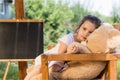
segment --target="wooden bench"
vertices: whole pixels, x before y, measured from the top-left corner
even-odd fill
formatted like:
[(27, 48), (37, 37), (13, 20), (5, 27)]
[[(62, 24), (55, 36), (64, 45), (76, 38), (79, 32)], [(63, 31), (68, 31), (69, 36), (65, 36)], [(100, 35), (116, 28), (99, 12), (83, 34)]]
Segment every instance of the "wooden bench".
[[(97, 76), (101, 79), (99, 80), (106, 80), (106, 77), (108, 77), (108, 80), (117, 80), (117, 60), (120, 60), (120, 54), (82, 54), (78, 55), (74, 54), (64, 55), (66, 54), (62, 55), (58, 55), (58, 54), (56, 55), (52, 54), (48, 55), (42, 54), (41, 58), (42, 68), (42, 80), (48, 80), (49, 76), (48, 67), (48, 61), (52, 61), (53, 60), (57, 61), (62, 60), (78, 60), (89, 61), (93, 60), (91, 61), (106, 61), (108, 62), (106, 68), (101, 72), (103, 73)], [(116, 29), (120, 30), (120, 24), (113, 24), (113, 25)], [(48, 46), (48, 50), (54, 47), (55, 46)]]
[(76, 54), (70, 54), (64, 55), (66, 54), (60, 55), (61, 54), (57, 55), (59, 54), (55, 55), (51, 54), (48, 55), (42, 54), (41, 58), (42, 68), (42, 80), (48, 80), (49, 78), (48, 65), (48, 61), (52, 61), (52, 60), (56, 61), (65, 60), (75, 60), (90, 61), (107, 61), (108, 63), (107, 68), (108, 69), (104, 71), (104, 73), (100, 79), (101, 80), (106, 80), (106, 75), (108, 79), (109, 80), (117, 80), (117, 60), (120, 60), (120, 54), (78, 54), (80, 55)]

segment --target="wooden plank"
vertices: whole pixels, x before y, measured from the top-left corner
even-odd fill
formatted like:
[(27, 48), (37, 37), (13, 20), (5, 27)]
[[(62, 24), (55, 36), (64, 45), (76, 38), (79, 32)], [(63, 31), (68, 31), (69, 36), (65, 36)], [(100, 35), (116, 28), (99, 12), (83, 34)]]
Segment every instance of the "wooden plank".
[(49, 79), (49, 75), (47, 74), (49, 74), (48, 69), (48, 60), (47, 56), (43, 54), (42, 56), (41, 54), (41, 62), (42, 66), (41, 64), (42, 76), (42, 80), (48, 80)]
[(0, 62), (12, 62), (25, 61), (30, 61), (34, 62), (34, 59), (0, 59)]
[(21, 19), (23, 20), (19, 19), (11, 19), (13, 20), (9, 19), (0, 19), (0, 22), (43, 22), (43, 20), (39, 19), (29, 20), (31, 19)]
[(51, 60), (59, 61), (60, 60), (97, 60), (102, 61), (115, 60), (120, 59), (120, 54), (61, 54), (63, 55), (59, 54), (55, 55), (56, 54), (52, 55), (54, 54), (49, 54), (48, 57), (49, 62)]

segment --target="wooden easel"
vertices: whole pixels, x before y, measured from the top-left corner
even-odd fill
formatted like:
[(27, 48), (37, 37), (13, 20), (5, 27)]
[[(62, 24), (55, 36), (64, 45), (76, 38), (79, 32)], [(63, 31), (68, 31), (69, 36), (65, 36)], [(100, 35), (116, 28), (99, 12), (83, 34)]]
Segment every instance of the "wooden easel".
[[(16, 59), (10, 60), (11, 59), (4, 60), (6, 59), (1, 59), (0, 62), (8, 62), (5, 73), (4, 72), (3, 80), (6, 80), (7, 75), (11, 62), (18, 62), (18, 67), (19, 71), (18, 69), (19, 73), (18, 71), (19, 80), (23, 80), (26, 75), (27, 63), (29, 61), (33, 61), (33, 59), (20, 59), (14, 60)], [(20, 20), (24, 19), (24, 0), (15, 0), (15, 9), (16, 19)]]
[[(6, 46), (5, 45), (7, 44), (3, 44), (7, 42), (8, 44), (8, 41), (6, 41), (6, 38), (2, 38), (0, 35), (0, 45), (1, 43), (0, 48), (0, 62), (8, 62), (7, 67), (5, 73), (3, 77), (3, 80), (6, 80), (7, 75), (11, 62), (18, 62), (19, 80), (23, 80), (26, 75), (27, 63), (28, 61), (32, 62), (30, 61), (34, 62), (34, 58), (38, 55), (40, 54), (37, 54), (33, 54), (34, 51), (36, 53), (37, 50), (38, 53), (42, 53), (40, 52), (43, 51), (43, 44), (42, 46), (43, 41), (42, 38), (43, 34), (42, 30), (43, 32), (43, 21), (41, 20), (28, 20), (24, 19), (18, 20), (14, 19), (16, 20), (12, 20), (6, 19), (8, 20), (0, 20), (0, 26), (1, 24), (0, 29), (3, 31), (0, 31), (0, 34), (2, 34), (2, 36), (6, 35), (8, 36), (8, 32), (10, 34), (8, 39), (8, 37), (7, 38), (9, 41), (10, 44)], [(37, 47), (34, 50), (34, 48), (36, 45)], [(8, 54), (10, 55), (5, 55), (5, 53)], [(20, 34), (18, 35), (16, 37), (16, 34)], [(8, 48), (12, 48), (13, 49), (8, 49)], [(15, 29), (17, 26), (17, 30)], [(15, 43), (14, 41), (13, 39), (15, 39)], [(17, 53), (16, 54), (16, 55), (13, 54)], [(16, 46), (14, 45), (17, 44)], [(12, 22), (12, 26), (11, 24)], [(23, 24), (24, 22), (24, 26)], [(41, 31), (41, 35), (40, 33)], [(26, 43), (26, 47), (25, 45)], [(35, 26), (37, 27), (34, 27)], [(3, 29), (5, 30), (2, 30)], [(29, 44), (31, 45), (28, 45)], [(30, 54), (27, 54), (28, 53)]]

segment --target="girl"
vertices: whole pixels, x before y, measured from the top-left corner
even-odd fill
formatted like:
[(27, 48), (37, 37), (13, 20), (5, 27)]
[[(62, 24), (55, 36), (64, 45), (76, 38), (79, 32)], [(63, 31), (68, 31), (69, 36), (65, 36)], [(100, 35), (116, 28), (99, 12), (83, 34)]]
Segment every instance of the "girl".
[[(86, 40), (89, 35), (97, 28), (101, 25), (101, 21), (98, 17), (91, 15), (86, 15), (80, 22), (78, 25), (77, 29), (75, 30), (74, 34), (71, 33), (66, 35), (61, 38), (58, 39), (58, 42), (56, 46), (50, 50), (49, 50), (43, 54), (52, 54), (50, 53), (55, 54), (64, 54), (68, 51), (67, 50), (68, 45), (72, 43), (73, 42), (78, 42), (82, 43), (81, 42)], [(33, 68), (27, 75), (24, 80), (34, 80), (34, 76), (38, 74), (40, 74), (41, 70), (41, 65), (40, 56), (38, 56), (35, 60), (35, 64)], [(63, 61), (50, 61), (49, 64), (49, 70), (52, 71), (58, 71), (58, 72), (63, 70), (66, 66)], [(74, 53), (76, 53), (78, 51), (78, 47), (77, 46), (73, 46), (73, 48), (71, 52)]]

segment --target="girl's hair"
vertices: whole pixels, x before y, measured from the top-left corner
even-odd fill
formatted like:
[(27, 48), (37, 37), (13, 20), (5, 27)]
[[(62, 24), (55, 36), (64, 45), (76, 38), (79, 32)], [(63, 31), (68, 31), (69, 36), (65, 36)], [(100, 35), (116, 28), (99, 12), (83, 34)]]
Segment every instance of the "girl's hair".
[(84, 16), (84, 17), (79, 23), (77, 26), (77, 29), (76, 27), (75, 32), (78, 30), (85, 21), (89, 21), (95, 25), (97, 29), (101, 24), (101, 20), (97, 17), (92, 15), (88, 15)]

